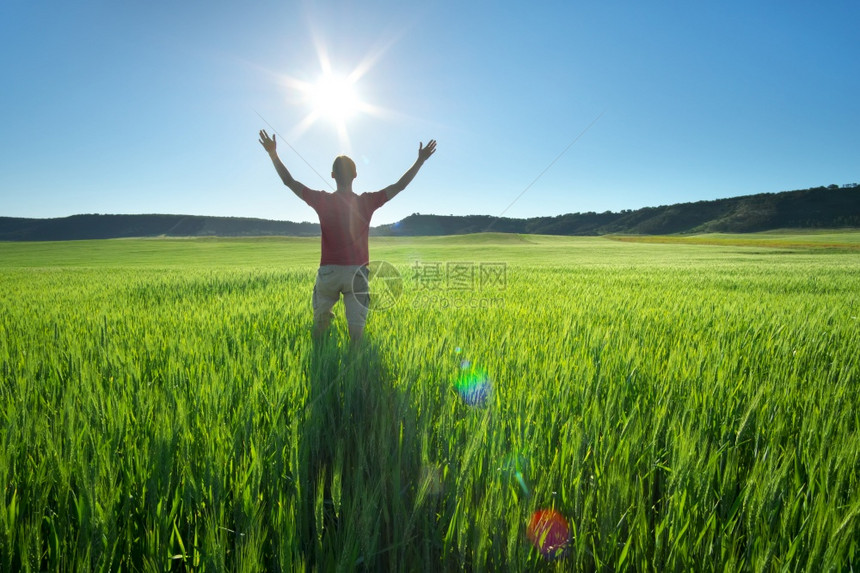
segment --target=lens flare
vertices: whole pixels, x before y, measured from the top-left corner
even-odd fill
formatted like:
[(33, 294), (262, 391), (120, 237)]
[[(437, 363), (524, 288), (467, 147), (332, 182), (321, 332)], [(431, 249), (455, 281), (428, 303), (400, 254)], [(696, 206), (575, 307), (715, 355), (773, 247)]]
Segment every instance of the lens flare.
[(421, 476), (420, 481), (421, 487), (425, 494), (431, 496), (439, 496), (443, 491), (443, 475), (440, 468), (432, 465), (423, 465), (421, 469)]
[(567, 522), (561, 514), (554, 509), (541, 509), (534, 512), (531, 517), (527, 530), (527, 537), (544, 558), (551, 560), (559, 559), (565, 556), (569, 548), (571, 539), (570, 530)]
[(454, 384), (455, 388), (465, 403), (470, 406), (481, 408), (486, 406), (490, 396), (491, 386), (489, 378), (485, 370), (469, 361), (470, 360), (462, 360), (460, 364), (460, 370), (459, 375)]
[(356, 93), (353, 81), (349, 78), (328, 73), (323, 75), (316, 83), (311, 85), (307, 95), (314, 112), (318, 117), (331, 121), (337, 125), (342, 123), (351, 118), (361, 107), (361, 103)]
[(329, 48), (312, 20), (310, 27), (313, 36), (320, 70), (317, 78), (311, 79), (291, 76), (276, 72), (269, 72), (282, 86), (288, 95), (288, 102), (306, 109), (306, 115), (295, 125), (284, 139), (294, 141), (319, 122), (329, 123), (336, 130), (342, 150), (350, 153), (351, 141), (348, 125), (351, 121), (362, 115), (371, 115), (377, 117), (397, 117), (401, 114), (364, 101), (360, 93), (360, 83), (377, 62), (399, 38), (399, 34), (387, 39), (380, 37), (380, 41), (375, 48), (363, 56), (360, 62), (350, 70), (343, 69), (343, 62), (334, 61), (329, 54)]
[(523, 454), (510, 454), (502, 458), (499, 470), (505, 483), (515, 488), (518, 486), (525, 496), (529, 496), (530, 492), (527, 483), (529, 472), (529, 465), (528, 460)]

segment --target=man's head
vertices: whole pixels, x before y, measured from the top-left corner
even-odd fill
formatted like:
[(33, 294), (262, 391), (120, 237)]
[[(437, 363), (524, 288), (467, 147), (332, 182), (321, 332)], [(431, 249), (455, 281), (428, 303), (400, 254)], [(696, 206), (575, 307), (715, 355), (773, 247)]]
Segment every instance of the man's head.
[(347, 156), (342, 155), (335, 158), (332, 168), (332, 176), (340, 187), (340, 184), (350, 184), (356, 178), (357, 174), (356, 166), (353, 160)]

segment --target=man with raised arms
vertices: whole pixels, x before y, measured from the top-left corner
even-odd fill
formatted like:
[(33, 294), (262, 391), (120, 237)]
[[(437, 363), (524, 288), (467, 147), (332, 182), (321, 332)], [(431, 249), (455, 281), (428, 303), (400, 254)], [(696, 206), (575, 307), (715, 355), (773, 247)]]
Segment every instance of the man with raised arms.
[(368, 273), (369, 255), (368, 240), (370, 221), (374, 212), (404, 189), (410, 183), (426, 160), (436, 151), (436, 140), (430, 140), (427, 145), (419, 144), (418, 158), (409, 170), (395, 183), (379, 191), (358, 195), (353, 192), (353, 182), (357, 175), (355, 163), (348, 156), (338, 156), (334, 161), (331, 175), (337, 184), (334, 193), (310, 189), (293, 178), (278, 156), (276, 136), (269, 137), (265, 130), (261, 130), (259, 141), (270, 157), (283, 183), (297, 196), (315, 210), (319, 218), (321, 230), (321, 258), (313, 293), (314, 335), (319, 336), (326, 331), (333, 316), (332, 309), (342, 293), (350, 338), (355, 343), (362, 337), (370, 301), (369, 296)]

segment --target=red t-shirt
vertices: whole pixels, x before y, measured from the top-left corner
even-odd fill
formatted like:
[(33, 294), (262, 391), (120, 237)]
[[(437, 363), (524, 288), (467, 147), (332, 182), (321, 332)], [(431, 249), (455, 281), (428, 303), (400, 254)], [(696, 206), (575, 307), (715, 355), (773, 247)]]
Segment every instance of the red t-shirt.
[(369, 263), (368, 235), (371, 217), (375, 210), (387, 202), (388, 198), (385, 190), (357, 195), (353, 193), (316, 191), (305, 188), (301, 198), (318, 213), (321, 229), (321, 258), (320, 265), (365, 265)]

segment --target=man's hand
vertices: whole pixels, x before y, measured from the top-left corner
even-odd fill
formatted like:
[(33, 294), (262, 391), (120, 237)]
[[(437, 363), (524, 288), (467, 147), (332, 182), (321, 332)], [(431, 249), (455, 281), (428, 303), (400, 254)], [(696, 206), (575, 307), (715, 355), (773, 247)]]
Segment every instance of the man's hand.
[[(271, 139), (265, 130), (259, 130), (260, 137), (259, 142), (268, 153), (276, 152), (276, 148), (277, 144), (276, 139), (276, 135), (273, 134)], [(419, 152), (420, 155), (420, 149)]]
[(419, 147), (418, 156), (420, 161), (425, 161), (435, 152), (436, 148), (436, 140), (430, 140), (425, 148), (422, 143), (419, 143)]
[(303, 193), (306, 187), (294, 179), (282, 162), (278, 156), (276, 150), (277, 143), (275, 134), (270, 138), (265, 130), (260, 130), (259, 134), (260, 136), (259, 142), (267, 152), (273, 164), (283, 183), (298, 197), (304, 200)]
[(425, 147), (421, 141), (419, 144), (418, 158), (410, 169), (395, 183), (383, 189), (387, 196), (388, 200), (390, 200), (405, 188), (413, 179), (423, 164), (436, 150), (436, 139), (431, 139)]

